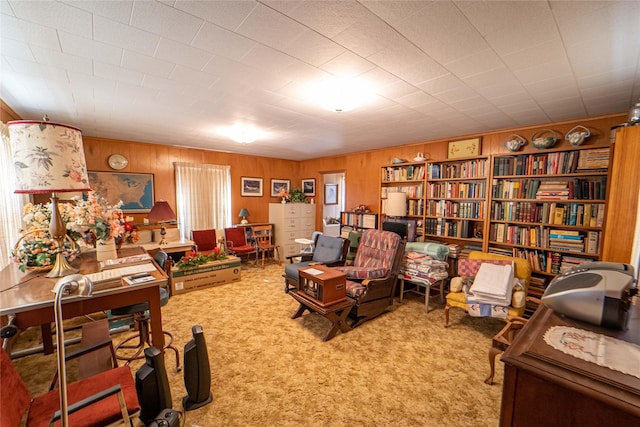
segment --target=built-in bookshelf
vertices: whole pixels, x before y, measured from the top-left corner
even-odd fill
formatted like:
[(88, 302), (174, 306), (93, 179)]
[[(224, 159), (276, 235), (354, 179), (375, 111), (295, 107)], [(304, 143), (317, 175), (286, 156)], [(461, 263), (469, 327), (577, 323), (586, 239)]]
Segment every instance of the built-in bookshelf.
[(490, 172), (490, 163), (489, 158), (480, 156), (472, 159), (459, 159), (427, 163), (427, 204), (425, 212), (425, 237), (430, 238), (435, 238), (439, 240), (453, 241), (459, 244), (472, 243), (482, 246), (485, 230), (485, 219), (487, 215), (488, 180)]
[(493, 157), (487, 244), (489, 251), (528, 259), (537, 278), (531, 282), (529, 294), (540, 297), (550, 279), (556, 275), (576, 265), (600, 259), (607, 191), (607, 180), (610, 152), (609, 147), (599, 148), (578, 147), (574, 149), (552, 150), (537, 153), (498, 155)]
[(386, 165), (381, 167), (380, 193), (380, 208), (379, 212), (383, 213), (387, 212), (386, 207), (388, 193), (395, 192), (402, 192), (406, 194), (407, 202), (407, 213), (406, 218), (416, 220), (417, 225), (416, 230), (417, 239), (421, 240), (424, 233), (425, 205), (426, 207), (425, 192), (426, 162), (413, 162), (400, 164)]
[(344, 211), (340, 214), (341, 218), (340, 222), (341, 228), (340, 226), (341, 237), (348, 238), (349, 231), (355, 230), (359, 230), (371, 228), (374, 229), (378, 228), (378, 214), (374, 213), (359, 213)]

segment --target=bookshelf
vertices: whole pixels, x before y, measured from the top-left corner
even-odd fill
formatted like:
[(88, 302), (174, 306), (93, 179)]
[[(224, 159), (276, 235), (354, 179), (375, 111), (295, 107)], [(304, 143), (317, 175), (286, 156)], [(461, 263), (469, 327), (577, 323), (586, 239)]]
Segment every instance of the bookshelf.
[(340, 213), (340, 236), (347, 239), (350, 231), (355, 230), (359, 230), (371, 228), (375, 229), (378, 228), (378, 214), (374, 213), (359, 213), (344, 211)]
[(610, 147), (577, 147), (573, 149), (545, 150), (534, 153), (497, 155), (493, 157), (487, 237), (488, 251), (528, 259), (533, 269), (534, 277), (529, 288), (529, 295), (540, 297), (551, 278), (575, 265), (600, 259), (604, 220), (606, 212), (607, 180), (610, 157)]
[(482, 246), (485, 232), (485, 219), (487, 215), (488, 180), (490, 169), (489, 156), (480, 156), (474, 158), (460, 159), (431, 162), (427, 163), (427, 200), (425, 212), (425, 236), (431, 238), (461, 245), (468, 244)]
[(386, 208), (387, 194), (391, 192), (404, 192), (407, 197), (407, 214), (406, 218), (416, 220), (417, 225), (416, 230), (416, 240), (422, 240), (424, 233), (425, 209), (426, 200), (425, 197), (425, 188), (426, 166), (426, 162), (413, 162), (407, 163), (388, 165), (381, 166), (380, 195), (380, 201), (379, 212), (382, 213), (386, 212)]

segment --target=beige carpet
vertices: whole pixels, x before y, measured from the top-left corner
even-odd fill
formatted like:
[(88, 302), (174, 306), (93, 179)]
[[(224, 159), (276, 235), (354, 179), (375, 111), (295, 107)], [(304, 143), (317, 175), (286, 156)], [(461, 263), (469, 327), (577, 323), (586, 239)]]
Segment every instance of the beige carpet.
[[(389, 426), (494, 426), (498, 424), (502, 381), (502, 364), (498, 362), (494, 386), (487, 386), (483, 381), (488, 372), (488, 350), (492, 337), (504, 324), (499, 320), (470, 318), (462, 310), (452, 309), (452, 325), (445, 330), (442, 305), (425, 315), (423, 298), (409, 293), (403, 304), (396, 303), (391, 311), (345, 334), (340, 333), (327, 343), (321, 341), (329, 326), (328, 320), (314, 314), (294, 320), (290, 318), (297, 308), (297, 302), (283, 291), (282, 266), (270, 265), (263, 270), (253, 267), (242, 268), (242, 281), (175, 296), (163, 308), (163, 326), (173, 333), (182, 358), (183, 345), (191, 338), (191, 325), (200, 324), (204, 327), (212, 374), (213, 403), (186, 413), (185, 426)], [(55, 367), (55, 354), (50, 356), (35, 355), (17, 359), (15, 363), (33, 394), (45, 391)], [(181, 398), (186, 394), (182, 374), (175, 371), (173, 352), (167, 352), (165, 358), (173, 395), (174, 409), (181, 410)], [(20, 337), (17, 347), (26, 345), (37, 333), (31, 331)], [(128, 332), (113, 337), (117, 343)], [(439, 304), (439, 297), (434, 297), (431, 302)]]

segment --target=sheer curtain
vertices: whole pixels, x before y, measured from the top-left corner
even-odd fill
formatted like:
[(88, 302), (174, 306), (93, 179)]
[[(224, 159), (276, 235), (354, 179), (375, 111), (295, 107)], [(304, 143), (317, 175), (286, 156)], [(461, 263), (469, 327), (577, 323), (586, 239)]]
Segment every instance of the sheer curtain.
[(14, 194), (14, 169), (10, 144), (8, 127), (2, 122), (0, 122), (0, 130), (2, 146), (0, 152), (0, 269), (6, 267), (10, 261), (11, 252), (20, 235), (20, 230), (22, 227), (22, 208), (29, 196)]
[(179, 162), (175, 162), (176, 193), (177, 215), (182, 238), (190, 239), (192, 230), (203, 229), (222, 229), (232, 225), (231, 201), (231, 181), (230, 166), (223, 165), (198, 164)]

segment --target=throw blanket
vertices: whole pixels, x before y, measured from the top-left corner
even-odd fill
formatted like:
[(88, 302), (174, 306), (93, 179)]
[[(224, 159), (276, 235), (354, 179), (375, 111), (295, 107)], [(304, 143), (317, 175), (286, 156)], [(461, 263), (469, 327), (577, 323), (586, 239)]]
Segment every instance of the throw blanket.
[(476, 317), (489, 317), (506, 318), (508, 315), (508, 307), (511, 302), (511, 297), (514, 284), (513, 267), (511, 264), (503, 265), (499, 265), (484, 263), (479, 268), (473, 283), (466, 297), (467, 301), (467, 310), (470, 315)]
[(407, 251), (400, 267), (400, 273), (406, 280), (424, 281), (432, 284), (440, 280), (446, 279), (448, 275), (447, 269), (448, 265), (446, 262), (435, 260), (429, 256), (419, 252)]

